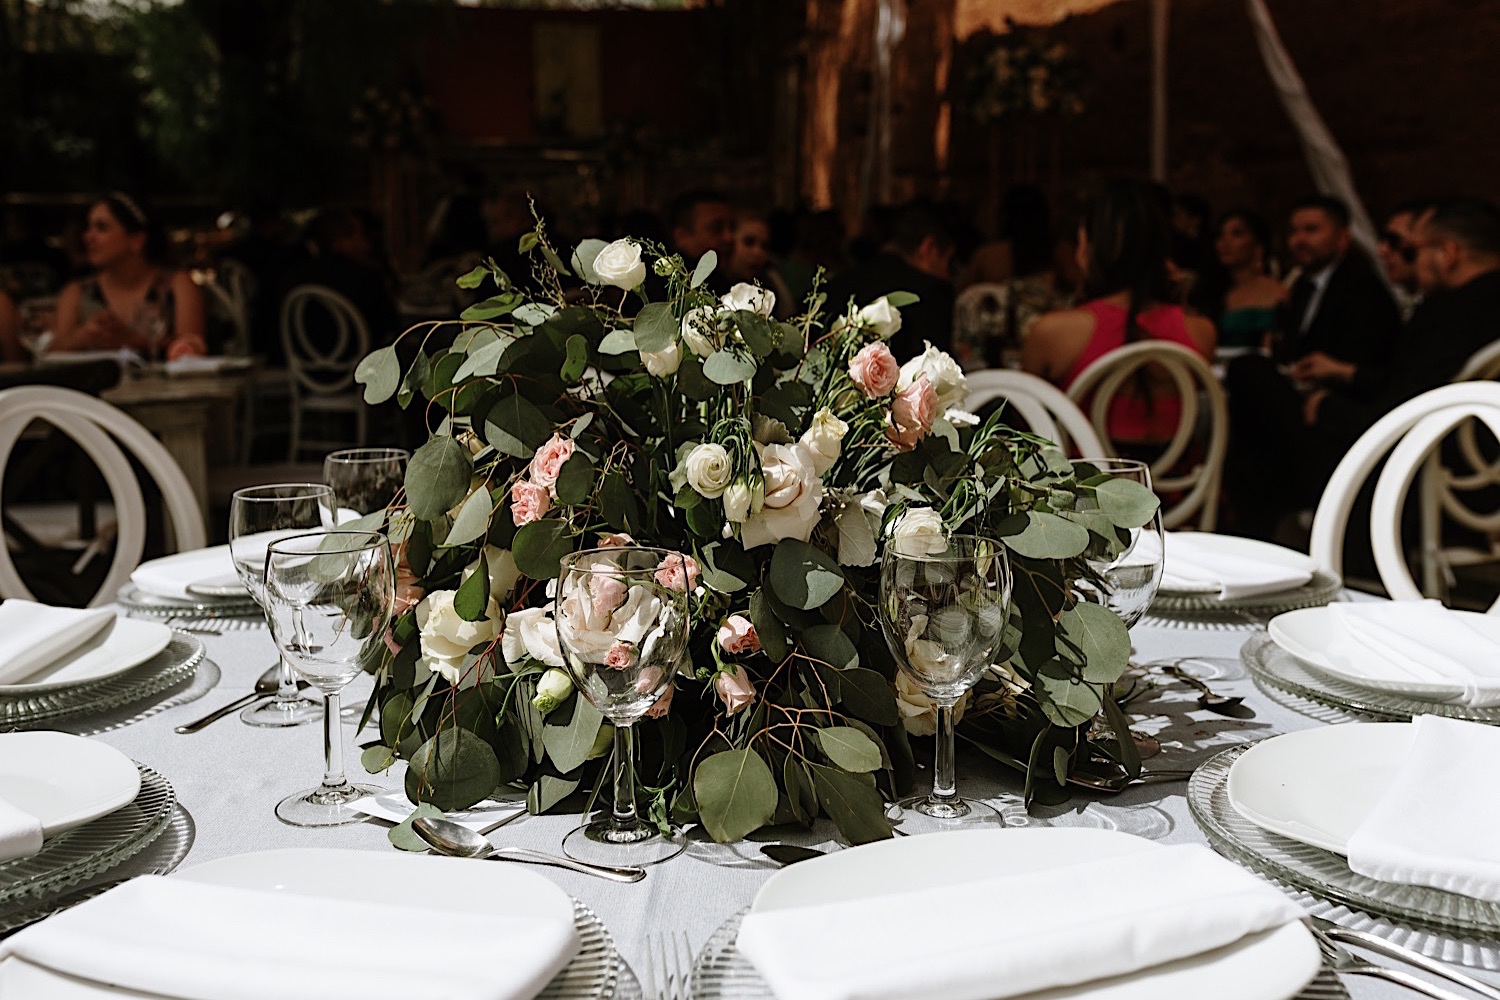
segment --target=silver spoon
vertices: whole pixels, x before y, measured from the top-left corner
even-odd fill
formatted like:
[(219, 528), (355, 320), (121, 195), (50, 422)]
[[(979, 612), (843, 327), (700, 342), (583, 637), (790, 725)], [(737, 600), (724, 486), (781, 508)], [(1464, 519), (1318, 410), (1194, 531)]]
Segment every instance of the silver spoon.
[(413, 823), (413, 830), (436, 851), (449, 856), (512, 861), (551, 865), (623, 883), (638, 882), (646, 877), (646, 869), (639, 867), (616, 867), (588, 864), (564, 857), (518, 847), (497, 847), (475, 831), (451, 821), (420, 816)]
[(1217, 712), (1235, 708), (1243, 702), (1243, 696), (1226, 696), (1216, 693), (1203, 681), (1175, 665), (1168, 665), (1163, 668), (1165, 672), (1183, 681), (1200, 692), (1198, 700), (1199, 706), (1205, 709)]
[[(221, 718), (255, 701), (275, 695), (279, 687), (279, 666), (274, 666), (258, 678), (251, 693), (241, 697), (192, 722), (176, 727), (174, 731), (180, 734), (188, 734), (197, 732)], [(310, 685), (304, 680), (297, 680), (298, 690), (306, 690)]]

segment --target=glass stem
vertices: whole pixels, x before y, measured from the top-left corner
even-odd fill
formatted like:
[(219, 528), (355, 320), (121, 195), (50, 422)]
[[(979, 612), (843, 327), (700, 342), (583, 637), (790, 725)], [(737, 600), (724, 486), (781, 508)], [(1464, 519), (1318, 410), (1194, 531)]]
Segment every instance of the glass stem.
[(300, 699), (300, 694), (296, 686), (296, 679), (292, 667), (283, 655), (278, 661), (278, 689), (276, 695), (276, 700), (284, 704), (294, 702)]
[(338, 691), (324, 693), (324, 743), (325, 773), (322, 786), (327, 789), (342, 789), (347, 784), (344, 772), (343, 749), (341, 734), (341, 712), (340, 695)]
[(956, 789), (955, 762), (954, 703), (937, 704), (936, 712), (935, 769), (930, 802), (951, 804), (959, 801)]
[(612, 823), (615, 830), (633, 829), (638, 823), (635, 801), (635, 789), (633, 769), (633, 725), (616, 725), (614, 736), (614, 754), (615, 760), (614, 795)]

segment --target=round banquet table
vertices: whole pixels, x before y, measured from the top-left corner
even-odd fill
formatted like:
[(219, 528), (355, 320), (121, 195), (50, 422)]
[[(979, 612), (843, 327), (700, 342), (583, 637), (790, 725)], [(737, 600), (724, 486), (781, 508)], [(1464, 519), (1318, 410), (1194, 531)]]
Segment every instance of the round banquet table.
[[(200, 635), (209, 657), (191, 688), (202, 695), (186, 702), (180, 694), (157, 707), (75, 721), (55, 727), (97, 737), (163, 774), (175, 789), (183, 814), (176, 825), (184, 867), (247, 852), (290, 847), (347, 848), (389, 852), (388, 824), (377, 820), (331, 829), (299, 829), (281, 823), (273, 814), (274, 805), (289, 792), (315, 784), (321, 773), (319, 726), (254, 729), (232, 715), (193, 735), (178, 735), (172, 729), (244, 693), (273, 661), (274, 647), (264, 624), (228, 623), (221, 635)], [(1254, 632), (1247, 626), (1204, 627), (1147, 619), (1133, 630), (1134, 662), (1146, 668), (1155, 687), (1129, 710), (1146, 716), (1137, 728), (1160, 735), (1166, 749), (1145, 767), (1188, 768), (1237, 743), (1353, 718), (1272, 692), (1253, 683), (1239, 659), (1240, 646)], [(640, 884), (620, 885), (554, 868), (533, 867), (598, 913), (633, 969), (643, 969), (647, 934), (686, 933), (696, 951), (726, 919), (750, 905), (759, 887), (779, 867), (760, 852), (760, 843), (784, 842), (833, 850), (842, 845), (825, 819), (811, 831), (717, 846), (695, 830), (686, 854), (654, 868)], [(1113, 796), (1078, 790), (1069, 804), (1028, 815), (1020, 808), (1020, 776), (960, 745), (960, 792), (995, 802), (1011, 824), (1116, 828), (1166, 843), (1207, 843), (1188, 811), (1185, 780), (1138, 785)], [(576, 813), (522, 817), (492, 834), (494, 842), (558, 852), (562, 838), (579, 821)], [(1199, 709), (1194, 691), (1159, 672), (1168, 663), (1178, 663), (1227, 694), (1244, 695), (1250, 718), (1227, 718)], [(1363, 977), (1344, 979), (1354, 998), (1411, 996), (1408, 991)], [(369, 732), (356, 736), (353, 722), (345, 720), (346, 756), (352, 778), (363, 777), (355, 744), (372, 738)], [(370, 686), (360, 679), (346, 693), (345, 704), (361, 706)], [(400, 787), (395, 775), (374, 775), (370, 783)], [(1481, 978), (1500, 983), (1500, 974), (1478, 973)]]

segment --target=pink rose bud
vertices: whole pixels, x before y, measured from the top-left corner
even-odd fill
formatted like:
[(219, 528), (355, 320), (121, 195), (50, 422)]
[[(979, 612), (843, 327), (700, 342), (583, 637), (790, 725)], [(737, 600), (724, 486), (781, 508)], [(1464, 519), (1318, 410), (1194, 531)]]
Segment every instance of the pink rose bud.
[(555, 485), (563, 465), (573, 454), (576, 448), (574, 440), (555, 433), (551, 439), (535, 452), (529, 468), (531, 479), (536, 483), (548, 489), (550, 495), (555, 496)]
[(722, 649), (728, 654), (757, 653), (761, 648), (757, 633), (751, 621), (741, 615), (732, 615), (722, 623), (717, 633), (717, 640)]
[(717, 674), (714, 680), (714, 688), (724, 704), (727, 715), (734, 715), (751, 705), (756, 697), (755, 687), (746, 672), (738, 665)]
[(879, 398), (888, 395), (896, 386), (900, 373), (900, 368), (890, 350), (884, 343), (873, 343), (867, 345), (854, 355), (850, 362), (849, 369), (851, 377), (857, 386), (870, 398)]
[(548, 489), (544, 486), (528, 481), (523, 480), (512, 486), (511, 493), (512, 518), (515, 525), (519, 527), (542, 518), (550, 507), (551, 499)]
[(663, 559), (654, 576), (657, 583), (669, 589), (679, 591), (690, 591), (695, 588), (700, 574), (699, 566), (693, 557), (678, 553), (674, 553)]
[(890, 421), (886, 428), (886, 435), (893, 445), (902, 450), (910, 450), (920, 438), (929, 432), (937, 415), (937, 394), (926, 374), (918, 375), (892, 402)]
[(632, 646), (623, 642), (615, 642), (607, 652), (604, 663), (610, 668), (623, 670), (633, 666), (636, 661), (636, 652)]
[(668, 714), (675, 691), (675, 682), (668, 685), (645, 714), (647, 718), (663, 718)]

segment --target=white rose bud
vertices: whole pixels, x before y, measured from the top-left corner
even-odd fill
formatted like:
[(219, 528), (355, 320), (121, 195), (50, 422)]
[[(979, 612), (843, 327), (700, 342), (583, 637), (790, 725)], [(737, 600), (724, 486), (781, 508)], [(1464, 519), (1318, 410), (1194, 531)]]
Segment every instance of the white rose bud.
[(901, 329), (902, 320), (899, 311), (889, 303), (887, 297), (882, 296), (858, 311), (858, 318), (872, 329), (881, 339), (888, 339)]
[(925, 374), (936, 393), (939, 412), (962, 405), (968, 396), (967, 383), (961, 368), (949, 354), (935, 347), (929, 341), (922, 354), (910, 360), (901, 367), (897, 388), (898, 392), (906, 388), (920, 375)]
[(546, 671), (538, 683), (537, 695), (532, 699), (532, 704), (542, 716), (546, 716), (565, 700), (574, 690), (572, 679), (564, 670), (554, 668)]
[(711, 307), (701, 306), (692, 310), (683, 318), (681, 328), (682, 338), (692, 352), (700, 358), (706, 358), (716, 352), (717, 348), (713, 334), (716, 321), (716, 313)]
[(839, 457), (841, 452), (841, 442), (848, 430), (848, 425), (834, 414), (827, 407), (823, 407), (814, 416), (811, 424), (799, 441), (809, 449), (816, 472), (821, 476), (828, 471)]
[(680, 365), (682, 356), (681, 349), (678, 342), (674, 340), (667, 349), (659, 352), (641, 351), (640, 356), (648, 373), (657, 378), (665, 378), (675, 374)]
[(736, 481), (727, 488), (722, 496), (727, 520), (731, 522), (740, 523), (746, 520), (749, 515), (752, 497), (751, 490), (744, 481)]
[(719, 444), (700, 444), (689, 453), (684, 464), (689, 486), (705, 497), (711, 499), (720, 497), (729, 486), (733, 470), (728, 451)]
[(932, 507), (912, 507), (900, 516), (892, 528), (892, 538), (898, 553), (915, 556), (939, 554), (947, 548), (947, 535), (942, 517)]
[(593, 264), (593, 269), (599, 283), (629, 291), (639, 287), (646, 277), (646, 268), (639, 245), (628, 239), (619, 239), (609, 244), (600, 251)]
[(776, 299), (773, 291), (742, 282), (734, 285), (721, 300), (725, 308), (733, 310), (747, 310), (766, 317), (772, 316)]

